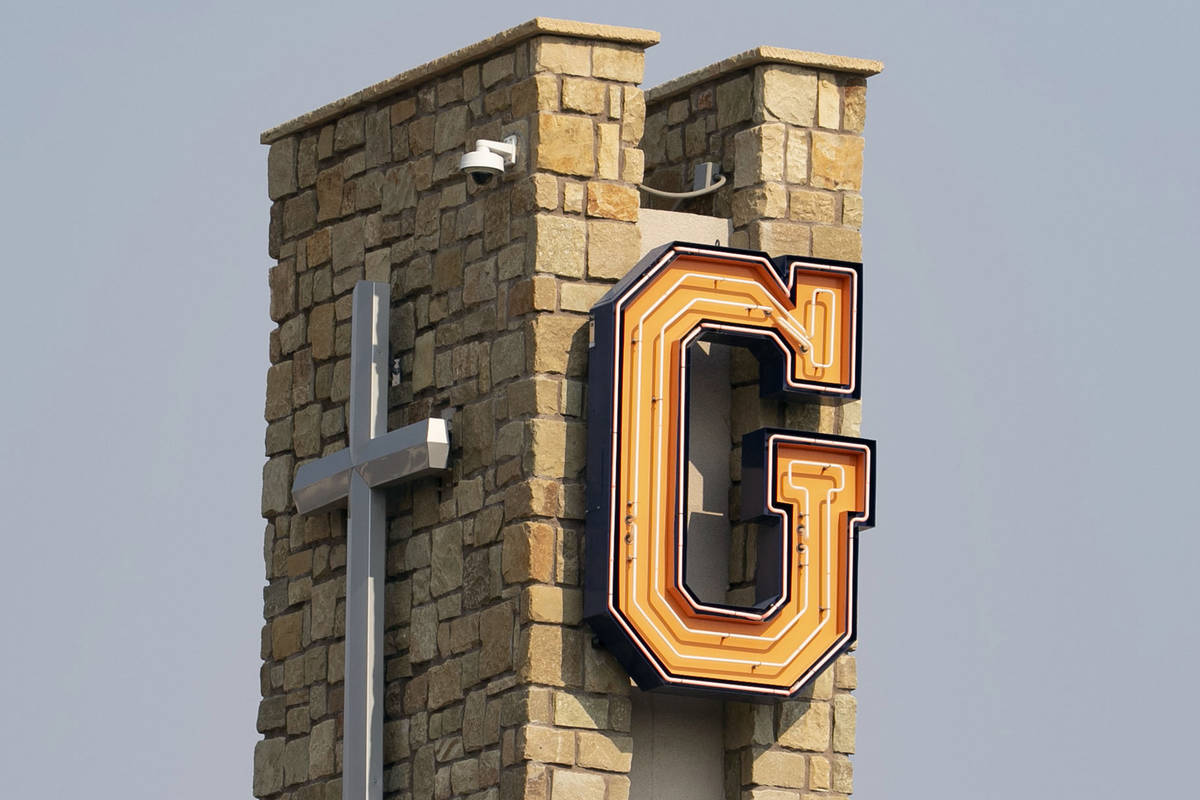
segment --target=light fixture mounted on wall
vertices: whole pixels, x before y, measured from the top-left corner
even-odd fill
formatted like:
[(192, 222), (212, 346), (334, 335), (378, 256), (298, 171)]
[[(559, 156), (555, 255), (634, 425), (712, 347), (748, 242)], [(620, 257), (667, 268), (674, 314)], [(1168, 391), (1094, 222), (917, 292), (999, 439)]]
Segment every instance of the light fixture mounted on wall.
[(518, 138), (514, 133), (501, 141), (481, 139), (476, 141), (475, 149), (463, 155), (459, 163), (459, 170), (467, 173), (477, 185), (485, 185), (495, 176), (503, 173), (506, 166), (515, 164)]

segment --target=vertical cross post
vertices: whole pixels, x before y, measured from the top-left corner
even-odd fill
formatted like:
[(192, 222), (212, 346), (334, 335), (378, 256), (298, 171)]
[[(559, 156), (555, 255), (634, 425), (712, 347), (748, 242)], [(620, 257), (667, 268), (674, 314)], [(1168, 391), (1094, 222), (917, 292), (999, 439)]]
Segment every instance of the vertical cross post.
[(349, 447), (299, 467), (293, 487), (293, 497), (301, 514), (348, 504), (342, 800), (377, 800), (382, 794), (383, 659), (384, 601), (386, 550), (385, 486), (445, 470), (449, 461), (449, 430), (445, 419), (428, 419), (388, 433), (387, 420), (389, 286), (383, 283), (360, 281), (354, 288), (352, 304), (350, 399), (348, 413)]

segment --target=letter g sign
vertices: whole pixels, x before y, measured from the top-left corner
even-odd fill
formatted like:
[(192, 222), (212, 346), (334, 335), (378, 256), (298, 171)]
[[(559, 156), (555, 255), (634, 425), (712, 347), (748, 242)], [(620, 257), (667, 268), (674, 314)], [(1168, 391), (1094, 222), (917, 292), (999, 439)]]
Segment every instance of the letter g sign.
[(861, 264), (789, 257), (770, 259), (760, 253), (676, 242), (653, 250), (593, 308), (593, 341), (590, 353), (585, 618), (640, 686), (757, 699), (783, 698), (793, 695), (855, 640), (857, 532), (873, 524), (874, 441), (767, 427), (745, 435), (742, 445), (742, 514), (768, 524), (758, 546), (758, 601), (749, 607), (700, 600), (685, 583), (689, 406), (705, 398), (688, 396), (688, 346), (703, 341), (746, 346), (759, 359), (761, 391), (788, 397), (816, 394), (855, 399), (859, 391)]

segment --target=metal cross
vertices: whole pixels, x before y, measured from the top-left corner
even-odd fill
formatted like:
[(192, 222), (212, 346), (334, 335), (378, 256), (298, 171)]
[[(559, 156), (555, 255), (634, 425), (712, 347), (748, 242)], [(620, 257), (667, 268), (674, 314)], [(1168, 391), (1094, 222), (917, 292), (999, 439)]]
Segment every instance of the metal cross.
[(361, 281), (354, 287), (352, 304), (350, 399), (348, 413), (349, 447), (298, 468), (292, 494), (299, 513), (309, 513), (348, 505), (345, 670), (344, 685), (343, 800), (371, 800), (382, 796), (383, 652), (386, 529), (384, 487), (447, 469), (449, 453), (448, 426), (446, 420), (433, 418), (387, 433), (387, 420), (389, 285), (384, 283)]

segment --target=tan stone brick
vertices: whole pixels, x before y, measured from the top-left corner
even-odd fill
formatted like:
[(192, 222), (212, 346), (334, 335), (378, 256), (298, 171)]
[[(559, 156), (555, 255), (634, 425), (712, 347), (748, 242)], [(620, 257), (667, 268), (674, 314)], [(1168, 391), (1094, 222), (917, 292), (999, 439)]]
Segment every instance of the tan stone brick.
[(317, 222), (329, 220), (340, 216), (343, 197), (344, 182), (341, 164), (319, 172), (316, 180), (317, 216)]
[(538, 111), (558, 111), (560, 102), (558, 83), (553, 75), (539, 74), (518, 83), (511, 88), (511, 104), (514, 117), (524, 117)]
[(264, 412), (266, 421), (278, 420), (288, 415), (292, 409), (292, 381), (293, 373), (291, 361), (287, 361), (274, 365), (268, 369), (266, 400)]
[(600, 800), (605, 797), (606, 783), (603, 777), (596, 774), (553, 769), (552, 788), (550, 800)]
[(595, 77), (628, 83), (641, 84), (644, 71), (644, 53), (640, 48), (628, 47), (612, 44), (597, 44), (593, 47), (592, 58), (592, 72)]
[(537, 135), (534, 162), (536, 168), (571, 175), (592, 176), (595, 167), (593, 123), (590, 118), (547, 113), (539, 113), (537, 119)]
[(518, 756), (523, 759), (548, 763), (571, 765), (575, 763), (575, 744), (573, 732), (537, 725), (525, 725), (519, 731), (517, 741)]
[(832, 771), (832, 789), (837, 792), (848, 794), (853, 793), (853, 765), (850, 759), (842, 755), (835, 755), (833, 758)]
[(334, 774), (335, 770), (335, 747), (337, 730), (337, 721), (332, 719), (318, 723), (313, 726), (309, 739), (308, 772), (308, 778), (315, 779)]
[(778, 743), (786, 747), (823, 753), (829, 746), (832, 726), (831, 704), (821, 701), (792, 700), (781, 704), (779, 726)]
[(864, 79), (853, 79), (844, 87), (844, 114), (843, 125), (845, 130), (856, 133), (861, 133), (865, 126), (865, 118), (866, 84)]
[(591, 46), (579, 40), (565, 40), (546, 37), (539, 37), (531, 43), (534, 72), (549, 72), (570, 75), (587, 76), (591, 74)]
[(640, 143), (643, 137), (646, 114), (646, 107), (644, 93), (636, 87), (625, 86), (623, 92), (622, 134), (621, 139), (624, 144), (635, 145)]
[(741, 796), (743, 800), (801, 800), (800, 793), (794, 790), (789, 790), (759, 787), (756, 787), (751, 789), (743, 791)]
[(818, 94), (818, 78), (816, 73), (798, 67), (782, 65), (767, 65), (759, 68), (758, 79), (762, 101), (764, 117), (807, 127), (812, 126), (815, 120)]
[(850, 694), (839, 694), (833, 698), (833, 714), (834, 718), (832, 744), (835, 751), (841, 753), (853, 753), (855, 749), (856, 723), (856, 699)]
[(754, 749), (742, 752), (742, 782), (779, 787), (796, 788), (806, 788), (806, 757), (802, 754), (779, 749)]
[(762, 250), (775, 255), (809, 255), (811, 248), (811, 230), (807, 225), (783, 220), (766, 220), (749, 223), (749, 248)]
[(510, 417), (537, 414), (556, 414), (560, 408), (559, 397), (561, 380), (544, 376), (536, 376), (510, 385), (508, 389), (508, 408)]
[(562, 82), (562, 106), (564, 110), (579, 111), (588, 114), (601, 114), (605, 109), (607, 98), (606, 85), (598, 81), (571, 77), (563, 77)]
[(820, 131), (812, 131), (811, 172), (811, 185), (821, 188), (859, 190), (861, 183), (863, 146), (865, 142), (861, 137)]
[(808, 788), (815, 789), (827, 790), (831, 788), (831, 766), (829, 760), (823, 756), (809, 756), (809, 775)]
[(446, 706), (462, 698), (462, 661), (455, 659), (433, 667), (429, 668), (428, 706), (432, 711)]
[(835, 663), (835, 686), (840, 689), (844, 689), (851, 690), (857, 688), (857, 679), (856, 658), (854, 655), (844, 654)]
[(544, 214), (534, 216), (534, 271), (573, 277), (583, 277), (586, 261), (585, 237), (586, 223), (582, 220)]
[(607, 771), (627, 773), (631, 769), (633, 742), (631, 737), (606, 732), (580, 731), (577, 735), (577, 762), (579, 766)]
[(587, 271), (589, 278), (610, 279), (618, 279), (624, 276), (637, 262), (641, 247), (640, 232), (637, 227), (622, 222), (602, 220), (588, 220)]
[(623, 160), (620, 175), (620, 179), (627, 182), (637, 184), (642, 182), (644, 178), (644, 151), (636, 147), (627, 147), (622, 149), (622, 156)]
[(559, 200), (558, 179), (551, 175), (538, 173), (528, 178), (528, 210), (538, 209), (553, 210), (559, 208)]
[(812, 252), (815, 257), (836, 259), (848, 261), (861, 261), (861, 234), (856, 230), (837, 227), (815, 226), (812, 232)]
[(590, 181), (587, 186), (587, 214), (592, 217), (598, 217), (635, 222), (638, 218), (639, 198), (636, 188), (624, 184)]
[(584, 198), (585, 196), (584, 185), (574, 181), (566, 180), (563, 186), (563, 210), (569, 213), (583, 214), (584, 209)]
[(784, 177), (784, 154), (785, 126), (775, 123), (768, 123), (734, 134), (734, 187), (743, 187), (766, 181), (781, 181)]
[(506, 53), (486, 61), (482, 66), (481, 80), (484, 87), (489, 87), (513, 75), (514, 71), (514, 56), (510, 53)]
[(795, 220), (819, 222), (832, 224), (835, 220), (835, 199), (833, 194), (821, 191), (792, 188), (789, 193), (789, 217)]
[(282, 321), (296, 309), (296, 279), (291, 260), (278, 264), (270, 269), (268, 274), (271, 293), (270, 302), (270, 316), (275, 321)]
[(407, 98), (397, 102), (390, 107), (390, 121), (392, 125), (398, 125), (404, 122), (413, 116), (416, 111), (416, 103), (415, 98)]
[(578, 624), (582, 617), (582, 595), (580, 590), (540, 584), (526, 586), (522, 598), (522, 619), (526, 621), (573, 624)]
[(570, 692), (558, 691), (554, 697), (554, 723), (561, 727), (596, 729), (607, 726), (608, 717), (608, 699), (602, 696), (577, 695)]
[(628, 695), (630, 691), (630, 679), (624, 669), (606, 649), (590, 647), (584, 648), (584, 688), (590, 692), (599, 692), (609, 695)]
[(415, 342), (412, 373), (412, 389), (414, 393), (433, 386), (434, 376), (434, 355), (435, 333), (431, 331), (417, 337)]
[(616, 180), (619, 176), (619, 162), (621, 149), (619, 138), (619, 126), (615, 123), (602, 123), (597, 125), (597, 176), (602, 179), (609, 180)]
[(301, 611), (277, 617), (271, 624), (272, 657), (277, 660), (284, 659), (300, 650), (303, 624), (303, 615)]
[[(828, 667), (821, 672), (806, 686), (801, 689), (796, 696), (801, 699), (826, 700), (832, 699), (834, 691), (834, 677), (832, 668)], [(809, 420), (810, 425), (809, 429), (825, 432), (835, 432), (831, 426), (829, 412), (833, 407), (825, 405), (820, 405), (820, 414), (816, 422)]]
[(729, 80), (717, 85), (715, 93), (717, 112), (717, 129), (726, 130), (736, 123), (750, 118), (752, 114), (754, 96), (752, 80), (749, 74)]
[(323, 228), (314, 232), (307, 240), (307, 258), (309, 267), (315, 267), (329, 262), (331, 258), (331, 231), (327, 228)]
[(484, 609), (480, 614), (479, 626), (481, 646), (479, 660), (479, 678), (487, 678), (510, 669), (513, 663), (513, 638), (514, 622), (512, 603), (504, 602)]
[(559, 686), (564, 685), (563, 673), (564, 665), (564, 641), (566, 629), (553, 625), (539, 625), (530, 626), (522, 630), (521, 637), (520, 658), (518, 668), (521, 681)]
[(842, 225), (857, 229), (861, 228), (863, 220), (863, 202), (861, 194), (843, 194)]
[(830, 73), (819, 73), (818, 83), (817, 124), (821, 128), (837, 129), (841, 127), (841, 99), (836, 76)]
[(559, 314), (555, 315), (540, 315), (530, 323), (528, 366), (534, 372), (543, 372), (573, 374), (583, 374), (586, 368), (587, 332), (587, 317), (580, 315)]
[(562, 310), (569, 311), (588, 312), (592, 307), (608, 290), (610, 286), (603, 284), (587, 284), (572, 282), (563, 282), (559, 290), (559, 300)]
[(297, 190), (297, 177), (296, 156), (297, 142), (295, 137), (289, 137), (272, 143), (268, 153), (268, 195), (271, 200), (276, 200)]
[(732, 203), (732, 218), (735, 226), (741, 227), (753, 220), (771, 218), (780, 218), (786, 216), (788, 194), (783, 185), (778, 183), (766, 183), (738, 190), (734, 193)]
[(529, 581), (549, 582), (553, 579), (556, 548), (556, 529), (547, 524), (538, 522), (525, 522), (505, 527), (502, 532), (502, 574), (505, 581), (511, 583)]
[(279, 792), (283, 787), (283, 762), (285, 750), (285, 739), (281, 737), (257, 742), (254, 749), (253, 794), (257, 797), (262, 797)]
[(622, 114), (623, 100), (623, 91), (621, 86), (610, 85), (608, 88), (608, 101), (607, 112), (610, 119), (619, 119)]

